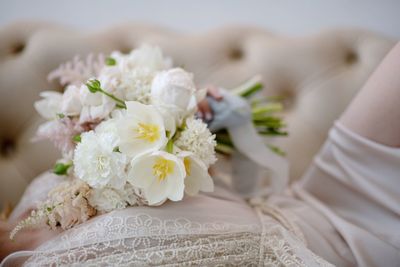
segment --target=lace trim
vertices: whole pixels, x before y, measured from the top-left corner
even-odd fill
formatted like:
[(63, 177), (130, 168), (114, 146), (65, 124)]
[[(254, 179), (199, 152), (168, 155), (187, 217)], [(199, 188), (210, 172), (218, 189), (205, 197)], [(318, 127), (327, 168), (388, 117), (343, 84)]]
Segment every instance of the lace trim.
[[(174, 219), (161, 219), (144, 213), (140, 213), (132, 216), (117, 216), (110, 213), (94, 219), (95, 221), (73, 228), (61, 234), (60, 238), (52, 240), (42, 245), (37, 249), (46, 251), (59, 248), (65, 248), (77, 246), (83, 246), (100, 242), (107, 242), (120, 239), (144, 237), (151, 236), (161, 236), (168, 239), (168, 236), (175, 235), (189, 235), (212, 234), (219, 234), (241, 232), (259, 232), (261, 227), (257, 224), (247, 225), (241, 225), (223, 222), (217, 222), (199, 223), (182, 217)], [(62, 247), (59, 239), (62, 239)]]
[(273, 205), (267, 204), (267, 200), (263, 198), (252, 198), (249, 202), (255, 209), (258, 213), (259, 218), (261, 216), (260, 214), (268, 215), (276, 220), (289, 231), (294, 235), (302, 242), (307, 245), (306, 239), (302, 231), (295, 221), (296, 221), (296, 215), (288, 211), (284, 211), (281, 209)]
[[(267, 204), (266, 200), (262, 198), (255, 198), (250, 199), (250, 203), (254, 208), (262, 225), (261, 243), (260, 248), (259, 266), (328, 266), (334, 266), (313, 253), (312, 251), (306, 248), (306, 240), (304, 235), (300, 228), (295, 222), (295, 215), (282, 210), (272, 205)], [(276, 224), (275, 220), (279, 222), (281, 224)]]
[(168, 219), (161, 219), (144, 213), (131, 216), (117, 216), (113, 214), (99, 218), (95, 221), (65, 232), (58, 238), (44, 244), (25, 262), (24, 266), (147, 266), (151, 265), (164, 266), (333, 266), (309, 251), (300, 240), (264, 212), (261, 208), (257, 207), (255, 211), (259, 214), (262, 230), (258, 224), (250, 225), (241, 225), (223, 222), (199, 223), (186, 218)]

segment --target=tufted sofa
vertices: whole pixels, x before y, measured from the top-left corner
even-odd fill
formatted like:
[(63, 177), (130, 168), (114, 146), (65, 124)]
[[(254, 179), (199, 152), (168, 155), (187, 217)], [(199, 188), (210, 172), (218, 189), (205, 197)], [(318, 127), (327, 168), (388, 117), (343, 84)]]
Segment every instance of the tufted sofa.
[(262, 74), (266, 87), (264, 94), (283, 96), (285, 100), (287, 122), (289, 126), (290, 136), (284, 140), (278, 140), (287, 152), (291, 167), (290, 175), (292, 179), (301, 176), (326, 137), (328, 130), (334, 121), (342, 112), (376, 66), (394, 44), (392, 40), (371, 32), (352, 29), (330, 30), (311, 36), (295, 38), (277, 35), (260, 28), (231, 26), (199, 34), (182, 34), (162, 28), (136, 24), (125, 24), (98, 32), (84, 32), (49, 23), (28, 21), (11, 24), (0, 29), (0, 205), (8, 201), (15, 204), (30, 181), (37, 175), (52, 166), (59, 153), (47, 142), (31, 143), (31, 138), (41, 120), (33, 109), (33, 102), (39, 98), (39, 92), (46, 89), (62, 90), (59, 84), (47, 82), (46, 75), (61, 63), (67, 61), (77, 54), (84, 56), (90, 53), (107, 52), (114, 50), (121, 50), (127, 52), (143, 43), (157, 44), (164, 50), (165, 54), (171, 56), (177, 66), (183, 66), (194, 73), (199, 86), (212, 83), (229, 88), (236, 85), (255, 74)]

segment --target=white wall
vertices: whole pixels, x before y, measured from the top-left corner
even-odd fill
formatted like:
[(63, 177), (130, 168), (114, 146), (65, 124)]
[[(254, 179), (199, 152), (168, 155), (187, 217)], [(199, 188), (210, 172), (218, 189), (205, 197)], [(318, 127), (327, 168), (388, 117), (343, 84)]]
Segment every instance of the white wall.
[(95, 29), (126, 21), (149, 22), (184, 31), (198, 31), (230, 23), (256, 25), (281, 33), (301, 35), (317, 31), (324, 28), (354, 26), (373, 30), (400, 39), (400, 1), (392, 0), (278, 0), (196, 0), (109, 0), (0, 0), (0, 26), (21, 19), (37, 19), (54, 21), (69, 25), (91, 29)]

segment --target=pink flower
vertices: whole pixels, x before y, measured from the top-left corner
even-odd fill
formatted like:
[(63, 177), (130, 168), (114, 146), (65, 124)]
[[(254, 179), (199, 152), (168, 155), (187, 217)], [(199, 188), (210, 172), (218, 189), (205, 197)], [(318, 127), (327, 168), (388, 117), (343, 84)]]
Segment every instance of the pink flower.
[(72, 139), (74, 136), (86, 130), (82, 125), (78, 124), (76, 120), (72, 120), (67, 117), (62, 119), (54, 120), (46, 122), (39, 126), (36, 136), (33, 140), (36, 141), (47, 139), (51, 140), (58, 149), (62, 152), (63, 156), (67, 158), (71, 158), (73, 151), (75, 147), (75, 143)]

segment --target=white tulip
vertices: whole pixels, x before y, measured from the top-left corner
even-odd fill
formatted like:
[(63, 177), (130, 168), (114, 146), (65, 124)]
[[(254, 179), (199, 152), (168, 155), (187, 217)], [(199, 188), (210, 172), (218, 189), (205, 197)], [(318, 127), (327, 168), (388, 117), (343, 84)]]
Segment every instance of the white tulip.
[(214, 192), (214, 184), (212, 179), (208, 172), (208, 169), (204, 163), (200, 159), (196, 158), (194, 154), (190, 152), (183, 151), (179, 153), (178, 157), (182, 158), (185, 168), (186, 173), (185, 184), (185, 191), (188, 195), (193, 196), (199, 193), (199, 191), (206, 192)]
[(44, 91), (40, 93), (40, 95), (43, 99), (39, 100), (34, 103), (34, 106), (37, 111), (43, 118), (48, 119), (52, 119), (56, 118), (57, 114), (61, 113), (61, 110), (62, 94), (58, 92), (52, 91)]
[(178, 201), (182, 200), (184, 193), (184, 181), (186, 174), (185, 168), (183, 160), (172, 154), (162, 151), (158, 151), (153, 153), (140, 156), (132, 160), (131, 164), (131, 168), (128, 174), (128, 180), (132, 185), (142, 189), (149, 204), (150, 205), (155, 205), (167, 199), (174, 201)]
[(119, 147), (121, 152), (131, 157), (135, 157), (139, 155), (156, 151), (165, 146), (167, 142), (166, 131), (164, 124), (163, 118), (159, 113), (156, 108), (150, 105), (146, 105), (133, 101), (126, 102), (127, 111), (118, 119), (116, 127), (120, 141)]

